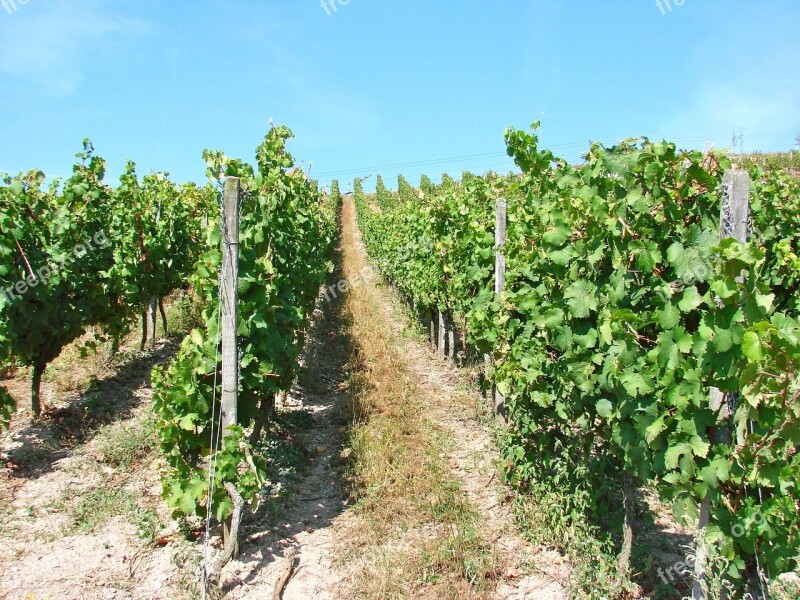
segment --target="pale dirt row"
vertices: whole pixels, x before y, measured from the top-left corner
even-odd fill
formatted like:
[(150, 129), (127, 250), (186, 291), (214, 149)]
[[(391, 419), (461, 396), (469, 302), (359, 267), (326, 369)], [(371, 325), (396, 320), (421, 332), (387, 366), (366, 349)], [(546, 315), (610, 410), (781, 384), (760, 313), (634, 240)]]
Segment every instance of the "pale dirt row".
[[(88, 490), (111, 483), (131, 492), (142, 506), (157, 512), (168, 533), (175, 528), (160, 498), (159, 471), (164, 465), (157, 457), (128, 474), (101, 466), (91, 439), (78, 446), (54, 449), (42, 471), (23, 474), (6, 473), (0, 483), (0, 499), (5, 507), (0, 542), (0, 598), (27, 600), (62, 599), (164, 599), (196, 597), (197, 564), (202, 546), (180, 541), (158, 548), (140, 541), (137, 529), (120, 516), (91, 534), (62, 535), (63, 516), (53, 508), (65, 489)], [(343, 554), (363, 523), (350, 503), (342, 477), (342, 443), (346, 424), (337, 408), (342, 401), (350, 342), (341, 319), (345, 295), (320, 305), (304, 359), (307, 372), (286, 400), (286, 409), (309, 411), (315, 424), (304, 439), (311, 461), (277, 515), (265, 509), (246, 517), (242, 530), (240, 558), (227, 566), (223, 573), (225, 597), (233, 599), (270, 599), (277, 582), (291, 572), (283, 597), (287, 600), (346, 598), (352, 589), (352, 561), (358, 561), (358, 553)], [(358, 235), (352, 203), (344, 205), (345, 253), (350, 253), (350, 276), (356, 272), (384, 313), (399, 356), (421, 394), (429, 418), (449, 439), (445, 460), (469, 501), (481, 515), (483, 536), (492, 542), (504, 569), (492, 598), (566, 599), (564, 586), (570, 572), (560, 555), (527, 544), (514, 527), (508, 496), (497, 471), (498, 455), (489, 426), (478, 422), (475, 407), (484, 400), (462, 383), (462, 375), (436, 359), (424, 341), (408, 334), (410, 323), (401, 303), (376, 279), (363, 282), (366, 255)], [(136, 377), (124, 382), (130, 406), (119, 424), (136, 427), (150, 412), (149, 364), (145, 363)], [(1, 440), (3, 450), (26, 443), (26, 439), (39, 433), (19, 424)]]

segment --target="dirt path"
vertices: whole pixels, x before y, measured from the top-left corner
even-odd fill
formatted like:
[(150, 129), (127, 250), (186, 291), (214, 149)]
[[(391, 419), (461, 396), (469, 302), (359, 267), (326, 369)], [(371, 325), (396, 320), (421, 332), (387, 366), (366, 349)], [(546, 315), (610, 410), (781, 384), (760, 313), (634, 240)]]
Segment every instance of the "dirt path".
[[(569, 567), (558, 553), (534, 547), (523, 539), (515, 527), (507, 490), (502, 486), (497, 469), (499, 457), (489, 425), (479, 422), (476, 408), (485, 402), (478, 391), (466, 384), (465, 378), (445, 362), (438, 359), (426, 342), (408, 333), (414, 325), (402, 302), (392, 291), (378, 283), (378, 277), (370, 277), (372, 292), (386, 313), (392, 336), (397, 340), (397, 351), (406, 368), (416, 380), (416, 388), (425, 396), (421, 398), (428, 416), (449, 440), (445, 458), (453, 479), (457, 482), (471, 505), (480, 513), (482, 533), (493, 545), (498, 555), (502, 557), (503, 572), (493, 598), (552, 600), (567, 598), (565, 583), (569, 575)], [(367, 262), (366, 253), (356, 226), (353, 205), (347, 202), (344, 210), (343, 227), (353, 231), (353, 247), (344, 249), (357, 255), (356, 264)]]
[(454, 476), (459, 479), (470, 500), (479, 510), (483, 517), (486, 529), (494, 535), (494, 542), (499, 552), (511, 563), (507, 573), (511, 581), (498, 588), (498, 598), (552, 599), (567, 598), (565, 585), (569, 575), (569, 567), (564, 558), (555, 552), (532, 546), (523, 539), (514, 525), (514, 518), (508, 492), (500, 482), (497, 467), (500, 458), (489, 426), (480, 423), (466, 411), (455, 410), (452, 398), (471, 393), (457, 390), (462, 381), (453, 376), (451, 369), (435, 358), (433, 352), (418, 345), (408, 347), (409, 363), (430, 390), (431, 417), (453, 437), (453, 443), (449, 457)]
[(309, 412), (313, 421), (302, 443), (310, 454), (310, 468), (301, 476), (280, 508), (277, 525), (273, 514), (262, 510), (244, 523), (240, 559), (231, 563), (223, 570), (223, 581), (227, 580), (226, 588), (231, 590), (225, 598), (258, 600), (271, 598), (277, 582), (290, 573), (282, 598), (286, 600), (332, 600), (336, 597), (333, 591), (340, 581), (333, 567), (335, 552), (335, 532), (346, 519), (347, 496), (341, 480), (339, 454), (346, 422), (340, 408), (348, 345), (341, 327), (341, 311), (344, 298), (339, 296), (328, 301), (323, 299), (316, 313), (304, 356), (303, 375), (284, 403), (284, 409)]
[[(223, 596), (235, 600), (271, 599), (277, 582), (290, 574), (282, 597), (286, 600), (368, 598), (562, 599), (568, 570), (560, 556), (528, 545), (515, 530), (508, 500), (496, 469), (497, 454), (489, 425), (481, 424), (475, 409), (482, 401), (457, 371), (435, 358), (425, 342), (416, 336), (401, 302), (372, 275), (357, 230), (352, 202), (344, 204), (344, 249), (332, 281), (348, 281), (356, 287), (349, 294), (331, 293), (316, 312), (298, 383), (284, 401), (280, 414), (305, 424), (291, 429), (292, 447), (302, 449), (305, 469), (288, 478), (288, 494), (245, 517), (241, 531), (241, 556), (222, 571)], [(154, 447), (149, 371), (154, 363), (167, 359), (169, 346), (107, 379), (54, 416), (54, 427), (83, 432), (55, 445), (45, 433), (20, 423), (3, 438), (3, 449), (14, 463), (29, 466), (0, 476), (0, 598), (13, 599), (197, 599), (202, 544), (184, 541), (162, 500), (159, 473), (164, 464)], [(372, 414), (351, 415), (355, 396), (373, 394), (382, 398)], [(383, 421), (390, 423), (370, 440), (359, 424)], [(99, 408), (105, 417), (87, 429), (86, 414)], [(120, 461), (132, 454), (128, 466), (111, 461), (112, 450)], [(381, 495), (395, 484), (397, 495)]]
[[(476, 420), (474, 406), (484, 400), (473, 391), (464, 391), (464, 381), (444, 362), (437, 358), (434, 352), (423, 344), (411, 342), (404, 345), (407, 363), (428, 393), (426, 397), (430, 416), (438, 426), (448, 433), (452, 440), (448, 457), (453, 476), (459, 480), (470, 501), (479, 511), (483, 519), (483, 525), (498, 551), (506, 560), (506, 581), (497, 590), (497, 598), (544, 600), (567, 599), (565, 585), (569, 575), (569, 567), (564, 558), (555, 552), (532, 546), (521, 537), (515, 526), (508, 490), (502, 485), (497, 468), (500, 458), (490, 427)], [(397, 320), (398, 331), (402, 331), (403, 323)]]

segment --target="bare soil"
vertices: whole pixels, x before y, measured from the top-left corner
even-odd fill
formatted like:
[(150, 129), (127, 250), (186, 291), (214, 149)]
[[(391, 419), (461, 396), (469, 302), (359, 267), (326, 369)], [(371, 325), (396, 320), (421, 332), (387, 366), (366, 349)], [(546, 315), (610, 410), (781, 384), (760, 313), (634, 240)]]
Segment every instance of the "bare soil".
[[(379, 277), (368, 278), (377, 283), (375, 292), (390, 315), (390, 323), (405, 365), (417, 380), (419, 389), (424, 390), (424, 402), (428, 415), (450, 440), (446, 457), (452, 476), (480, 514), (484, 533), (492, 543), (503, 567), (502, 582), (494, 592), (494, 597), (501, 599), (526, 599), (549, 600), (566, 599), (566, 584), (570, 570), (567, 560), (556, 552), (533, 546), (523, 539), (514, 523), (509, 490), (503, 485), (498, 471), (500, 456), (493, 439), (492, 427), (504, 426), (486, 411), (491, 402), (478, 391), (470, 370), (458, 370), (445, 360), (441, 360), (423, 337), (415, 318), (394, 291), (380, 284)], [(366, 253), (360, 235), (356, 234), (355, 250), (366, 258)], [(346, 210), (344, 227), (355, 227), (355, 222), (348, 222)]]
[[(309, 342), (303, 357), (303, 374), (284, 404), (284, 409), (306, 411), (312, 415), (313, 423), (303, 442), (310, 456), (311, 465), (280, 505), (278, 519), (272, 514), (261, 512), (249, 518), (244, 524), (241, 556), (223, 569), (224, 589), (229, 590), (226, 599), (255, 599), (271, 598), (278, 582), (288, 576), (282, 595), (283, 600), (332, 599), (337, 597), (333, 591), (341, 581), (334, 568), (337, 532), (347, 520), (348, 494), (342, 482), (340, 452), (347, 420), (340, 408), (349, 345), (341, 326), (340, 314), (344, 296), (330, 297), (330, 301), (321, 300), (308, 338)], [(333, 278), (338, 281), (338, 269)]]
[(170, 580), (175, 574), (174, 562), (181, 547), (158, 548), (140, 539), (140, 528), (120, 513), (91, 531), (81, 531), (73, 521), (71, 506), (80, 502), (83, 495), (99, 490), (114, 490), (123, 496), (137, 499), (135, 510), (152, 518), (154, 531), (166, 531), (171, 520), (162, 504), (159, 476), (160, 461), (154, 451), (147, 454), (138, 468), (118, 469), (103, 464), (95, 438), (104, 427), (128, 425), (134, 428), (149, 416), (151, 396), (149, 377), (152, 366), (169, 358), (177, 347), (174, 341), (160, 343), (153, 352), (138, 353), (115, 369), (110, 369), (84, 393), (75, 393), (54, 382), (46, 383), (43, 391), (48, 409), (41, 423), (32, 424), (26, 408), (30, 398), (27, 377), (0, 382), (10, 390), (20, 408), (9, 430), (0, 439), (0, 510), (3, 514), (0, 529), (0, 597), (9, 599), (162, 598), (181, 597), (170, 590)]
[[(45, 403), (50, 407), (41, 424), (31, 424), (25, 407), (30, 399), (24, 372), (0, 383), (8, 387), (22, 408), (0, 440), (0, 598), (12, 600), (159, 599), (198, 598), (202, 542), (188, 541), (161, 500), (160, 472), (164, 467), (153, 438), (152, 447), (129, 466), (109, 466), (100, 444), (109, 427), (140, 431), (152, 416), (151, 368), (173, 356), (178, 342), (172, 339), (145, 353), (129, 351), (115, 365), (98, 367), (96, 360), (88, 375), (75, 373), (89, 368), (73, 355), (59, 362), (44, 390)], [(343, 475), (342, 447), (348, 423), (344, 407), (351, 345), (341, 316), (345, 295), (329, 301), (321, 300), (309, 335), (298, 383), (281, 405), (282, 412), (308, 412), (314, 425), (297, 436), (308, 461), (307, 470), (287, 480), (285, 496), (246, 516), (241, 526), (241, 555), (222, 570), (222, 592), (209, 595), (235, 599), (272, 598), (277, 582), (285, 581), (284, 600), (347, 598), (352, 571), (343, 562), (343, 550), (359, 525)], [(480, 514), (482, 533), (501, 557), (502, 572), (493, 597), (505, 599), (563, 599), (570, 567), (562, 556), (527, 543), (515, 528), (507, 489), (501, 484), (490, 422), (481, 421), (477, 407), (485, 402), (463, 374), (435, 357), (423, 339), (409, 333), (412, 323), (398, 299), (379, 283), (369, 283), (386, 312), (402, 360), (423, 393), (429, 417), (449, 440), (445, 459), (451, 475)], [(102, 511), (86, 499), (109, 498), (107, 519), (99, 519)], [(351, 205), (345, 209), (344, 226), (357, 234)], [(213, 530), (212, 553), (219, 549), (219, 528)], [(352, 250), (366, 263), (364, 248), (357, 243)]]

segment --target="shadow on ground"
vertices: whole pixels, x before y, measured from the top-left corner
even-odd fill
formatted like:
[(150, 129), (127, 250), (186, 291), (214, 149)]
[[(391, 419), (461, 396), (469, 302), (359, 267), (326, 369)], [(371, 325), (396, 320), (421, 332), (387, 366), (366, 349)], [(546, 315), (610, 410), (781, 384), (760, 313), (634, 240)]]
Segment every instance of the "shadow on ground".
[[(241, 586), (263, 586), (265, 573), (270, 573), (268, 566), (299, 551), (303, 545), (299, 538), (316, 531), (328, 529), (348, 505), (348, 494), (343, 482), (341, 452), (344, 430), (350, 419), (345, 388), (351, 344), (344, 321), (345, 294), (329, 294), (327, 299), (321, 296), (307, 337), (307, 344), (302, 356), (298, 381), (284, 403), (281, 418), (299, 412), (306, 413), (311, 422), (298, 433), (300, 444), (309, 460), (307, 469), (290, 482), (288, 492), (277, 503), (263, 507), (255, 514), (245, 515), (240, 531), (241, 550), (236, 577), (228, 576), (223, 587), (223, 593), (229, 593)], [(335, 270), (329, 277), (328, 285), (342, 280), (341, 239), (334, 258)]]
[(127, 419), (142, 401), (135, 393), (140, 388), (149, 387), (151, 372), (154, 366), (168, 361), (176, 352), (179, 346), (179, 338), (170, 338), (150, 352), (139, 353), (122, 363), (112, 375), (96, 381), (68, 405), (47, 409), (39, 422), (27, 422), (12, 430), (5, 436), (4, 445), (10, 449), (6, 451), (6, 459), (13, 467), (11, 473), (13, 478), (35, 479), (51, 471), (54, 463), (68, 456), (76, 447), (92, 439), (101, 427), (110, 423)]

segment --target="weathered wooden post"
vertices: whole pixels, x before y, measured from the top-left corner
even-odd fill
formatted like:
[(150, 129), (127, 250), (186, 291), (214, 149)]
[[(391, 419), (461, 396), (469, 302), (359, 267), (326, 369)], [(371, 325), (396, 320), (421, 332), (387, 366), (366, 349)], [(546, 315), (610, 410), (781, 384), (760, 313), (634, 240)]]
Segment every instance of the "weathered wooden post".
[[(155, 346), (157, 335), (157, 314), (159, 303), (159, 299), (156, 295), (151, 298), (150, 309), (150, 314), (152, 326), (152, 345)], [(160, 222), (161, 212), (161, 204), (159, 201), (155, 221), (156, 228)]]
[(455, 360), (455, 344), (456, 340), (455, 331), (455, 322), (453, 316), (451, 315), (444, 318), (447, 326), (447, 357), (449, 363), (454, 364)]
[[(748, 239), (750, 220), (749, 187), (750, 180), (748, 172), (729, 170), (724, 174), (722, 188), (720, 239), (733, 238), (742, 243), (746, 243)], [(701, 502), (698, 523), (698, 536), (696, 546), (692, 593), (692, 600), (706, 600), (708, 593), (708, 588), (706, 578), (708, 551), (704, 538), (707, 526), (710, 520), (711, 498), (710, 489)], [(729, 420), (734, 414), (727, 404), (728, 396), (716, 388), (711, 388), (709, 405), (718, 415), (718, 421), (728, 421), (718, 431), (719, 442), (731, 444), (731, 429)]]
[(438, 322), (437, 353), (438, 357), (443, 359), (445, 358), (446, 350), (445, 346), (446, 338), (446, 326), (444, 314), (438, 309)]
[[(498, 198), (496, 205), (495, 248), (495, 293), (498, 297), (504, 292), (505, 286), (506, 259), (504, 255), (507, 235), (507, 201), (503, 198)], [(495, 411), (502, 414), (505, 407), (505, 399), (495, 385), (494, 390)]]
[(504, 291), (505, 283), (506, 262), (504, 252), (507, 234), (507, 203), (505, 199), (499, 198), (496, 204), (495, 253), (496, 262), (495, 277), (495, 294), (500, 295)]
[[(223, 194), (223, 213), (220, 221), (222, 230), (222, 284), (220, 300), (222, 304), (222, 383), (221, 406), (221, 427), (224, 437), (229, 436), (228, 428), (237, 424), (238, 418), (237, 409), (239, 372), (237, 335), (238, 305), (239, 222), (240, 216), (241, 182), (239, 178), (229, 177), (225, 179)], [(232, 537), (234, 558), (238, 555), (238, 541), (235, 534), (238, 524), (232, 524), (231, 519), (227, 519), (223, 527), (223, 538), (227, 548)]]

